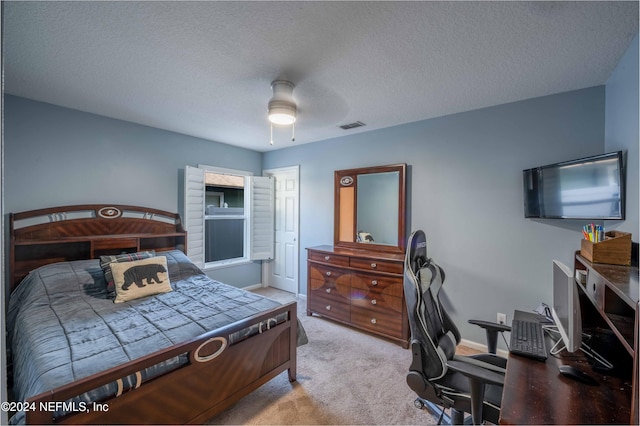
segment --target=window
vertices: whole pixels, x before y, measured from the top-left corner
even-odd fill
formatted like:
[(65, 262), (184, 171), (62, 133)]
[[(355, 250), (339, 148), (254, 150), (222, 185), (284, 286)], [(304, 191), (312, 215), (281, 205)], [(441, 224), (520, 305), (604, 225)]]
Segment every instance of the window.
[(188, 233), (187, 242), (187, 254), (200, 268), (212, 268), (225, 265), (231, 265), (254, 260), (273, 259), (273, 233), (274, 187), (272, 178), (251, 176), (248, 172), (204, 166), (195, 167), (185, 166), (185, 227)]
[(219, 173), (205, 170), (205, 251), (205, 265), (215, 263), (228, 263), (235, 260), (245, 260), (245, 254), (246, 250), (245, 241), (247, 217), (244, 210), (245, 182), (244, 176)]

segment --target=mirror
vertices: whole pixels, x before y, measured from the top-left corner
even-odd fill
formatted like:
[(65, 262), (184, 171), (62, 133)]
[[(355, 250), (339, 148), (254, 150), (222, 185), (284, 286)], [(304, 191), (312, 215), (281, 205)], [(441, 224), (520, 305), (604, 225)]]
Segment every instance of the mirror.
[(335, 179), (334, 246), (390, 252), (404, 252), (405, 246), (405, 178), (406, 164), (353, 169), (335, 171)]

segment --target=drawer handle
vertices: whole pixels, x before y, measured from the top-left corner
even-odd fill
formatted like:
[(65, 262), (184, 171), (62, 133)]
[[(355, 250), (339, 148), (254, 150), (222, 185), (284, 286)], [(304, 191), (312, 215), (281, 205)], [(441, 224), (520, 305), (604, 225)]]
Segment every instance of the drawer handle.
[(377, 266), (377, 264), (375, 263), (371, 263), (371, 268), (376, 268)]
[(596, 289), (596, 285), (597, 284), (593, 283), (593, 290), (595, 293)]
[(375, 286), (378, 284), (378, 281), (376, 280), (372, 280), (371, 283), (374, 287)]
[(328, 305), (324, 308), (328, 311), (332, 310), (331, 309), (331, 305)]
[(376, 305), (377, 303), (376, 299), (372, 299), (371, 302), (371, 304)]
[(371, 318), (371, 323), (374, 324), (378, 323), (377, 322), (377, 321), (374, 317), (372, 320)]
[(330, 256), (326, 256), (323, 258), (327, 261), (329, 261), (331, 257)]
[(326, 276), (331, 276), (331, 271), (327, 271), (326, 274)]
[(327, 290), (326, 288), (326, 293), (331, 293), (331, 289), (329, 287)]

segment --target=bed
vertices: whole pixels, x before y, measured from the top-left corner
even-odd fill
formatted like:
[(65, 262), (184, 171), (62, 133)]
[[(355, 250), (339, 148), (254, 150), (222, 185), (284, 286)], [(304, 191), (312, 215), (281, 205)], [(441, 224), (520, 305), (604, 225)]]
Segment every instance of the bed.
[[(13, 384), (14, 399), (10, 408), (16, 411), (10, 421), (15, 424), (168, 424), (201, 423), (208, 420), (263, 384), (286, 370), (291, 382), (296, 381), (296, 349), (298, 341), (298, 325), (295, 302), (283, 305), (258, 295), (210, 279), (184, 255), (187, 240), (178, 215), (159, 210), (119, 205), (80, 205), (38, 210), (10, 215), (11, 253), (11, 293), (7, 318), (9, 357), (9, 376)], [(150, 262), (164, 265), (154, 279), (128, 282), (126, 273)], [(145, 291), (165, 286), (161, 292), (115, 303), (126, 288)], [(106, 272), (105, 265), (111, 265), (116, 289), (110, 288), (112, 278)], [(117, 265), (105, 261), (118, 258)]]

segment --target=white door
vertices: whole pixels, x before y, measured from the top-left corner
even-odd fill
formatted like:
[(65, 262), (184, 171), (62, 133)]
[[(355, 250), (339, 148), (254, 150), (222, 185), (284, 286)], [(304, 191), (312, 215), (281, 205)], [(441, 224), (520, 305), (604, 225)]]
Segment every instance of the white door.
[(299, 287), (298, 283), (299, 249), (299, 166), (265, 170), (263, 175), (275, 177), (275, 246), (274, 261), (266, 262), (265, 273), (266, 284), (272, 287), (297, 294)]

